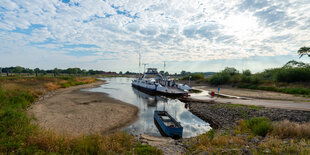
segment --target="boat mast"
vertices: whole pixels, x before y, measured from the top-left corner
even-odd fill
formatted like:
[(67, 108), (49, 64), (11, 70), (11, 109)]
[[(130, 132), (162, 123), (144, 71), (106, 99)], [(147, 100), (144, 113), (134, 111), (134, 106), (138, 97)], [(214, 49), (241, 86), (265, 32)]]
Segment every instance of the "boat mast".
[(164, 62), (164, 76), (165, 74), (165, 70), (166, 64), (164, 60)]
[(139, 49), (139, 77), (141, 74), (140, 70), (141, 64), (141, 54)]

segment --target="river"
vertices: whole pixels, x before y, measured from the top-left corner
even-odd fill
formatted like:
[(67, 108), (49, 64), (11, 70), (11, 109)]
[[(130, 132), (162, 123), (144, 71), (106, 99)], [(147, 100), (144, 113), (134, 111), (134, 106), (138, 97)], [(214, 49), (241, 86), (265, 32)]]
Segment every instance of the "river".
[(187, 138), (199, 135), (204, 133), (210, 130), (211, 128), (209, 124), (191, 113), (186, 106), (186, 104), (182, 102), (177, 99), (173, 99), (160, 96), (152, 96), (142, 92), (136, 89), (131, 86), (131, 82), (134, 78), (101, 78), (108, 83), (100, 86), (101, 87), (91, 89), (90, 91), (107, 93), (111, 97), (136, 106), (139, 108), (139, 118), (136, 122), (124, 129), (127, 132), (137, 135), (142, 134), (146, 134), (154, 136), (161, 136), (161, 135), (154, 123), (153, 115), (155, 110), (165, 110), (178, 121), (180, 122), (183, 127), (183, 138)]

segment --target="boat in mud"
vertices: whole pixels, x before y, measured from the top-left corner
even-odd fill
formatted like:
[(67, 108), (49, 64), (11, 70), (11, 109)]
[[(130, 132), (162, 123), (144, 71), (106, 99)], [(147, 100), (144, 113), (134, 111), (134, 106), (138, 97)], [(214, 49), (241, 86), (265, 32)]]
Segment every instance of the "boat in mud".
[(176, 81), (169, 78), (170, 77), (165, 77), (165, 78), (160, 74), (158, 73), (156, 68), (149, 68), (148, 67), (147, 72), (144, 73), (142, 77), (139, 77), (139, 78), (132, 81), (132, 86), (142, 91), (153, 94), (158, 94), (168, 96), (172, 96), (176, 97), (180, 96), (180, 97), (189, 95), (188, 94), (188, 90), (192, 88), (185, 84), (179, 84), (175, 82)]
[(154, 110), (154, 121), (157, 127), (161, 133), (162, 135), (174, 138), (175, 139), (182, 138), (183, 131), (183, 127), (181, 126), (180, 122), (178, 122), (166, 111), (160, 111), (156, 110), (155, 112)]

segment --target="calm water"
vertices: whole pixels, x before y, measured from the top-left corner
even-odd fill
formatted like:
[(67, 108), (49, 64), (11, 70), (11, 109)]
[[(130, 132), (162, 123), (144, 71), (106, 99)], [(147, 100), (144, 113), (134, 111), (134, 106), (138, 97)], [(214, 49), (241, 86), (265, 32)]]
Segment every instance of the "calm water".
[(191, 113), (185, 106), (185, 103), (181, 102), (178, 100), (164, 97), (156, 96), (152, 96), (139, 91), (131, 86), (132, 78), (104, 78), (107, 82), (107, 83), (98, 88), (94, 88), (89, 91), (102, 92), (109, 94), (112, 97), (130, 104), (137, 106), (140, 110), (139, 114), (139, 118), (136, 122), (125, 129), (127, 132), (138, 135), (141, 134), (147, 134), (155, 136), (161, 136), (161, 135), (154, 123), (153, 115), (155, 110), (161, 110), (165, 109), (171, 115), (176, 118), (176, 120), (180, 122), (183, 127), (183, 138), (193, 137), (206, 132), (210, 130), (211, 128), (208, 123), (205, 122)]

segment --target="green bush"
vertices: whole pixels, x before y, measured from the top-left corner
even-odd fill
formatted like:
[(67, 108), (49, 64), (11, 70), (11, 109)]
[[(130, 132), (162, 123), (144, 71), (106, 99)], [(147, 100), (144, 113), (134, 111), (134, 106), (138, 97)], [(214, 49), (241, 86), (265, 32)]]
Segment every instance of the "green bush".
[(254, 117), (246, 121), (246, 124), (247, 128), (251, 129), (252, 133), (256, 135), (263, 136), (263, 137), (267, 135), (268, 132), (271, 128), (271, 123), (269, 119), (264, 117)]
[(191, 80), (196, 81), (196, 80), (200, 80), (204, 79), (204, 74), (200, 73), (198, 74), (190, 74), (182, 78), (182, 80), (189, 80), (190, 75), (191, 76)]
[(247, 70), (243, 70), (242, 74), (245, 76), (251, 76), (251, 72), (248, 68)]
[(217, 73), (210, 78), (209, 81), (212, 85), (217, 85), (226, 84), (230, 81), (230, 77), (231, 77), (229, 73), (223, 73), (219, 72), (221, 73)]
[(255, 84), (240, 84), (239, 83), (238, 88), (242, 88), (253, 89), (269, 91), (280, 92), (290, 94), (295, 94), (310, 95), (310, 89), (306, 88), (279, 88), (271, 86), (259, 86)]
[(309, 82), (310, 80), (310, 68), (283, 68), (279, 70), (276, 75), (276, 80), (279, 82), (289, 82), (287, 83), (294, 82)]

